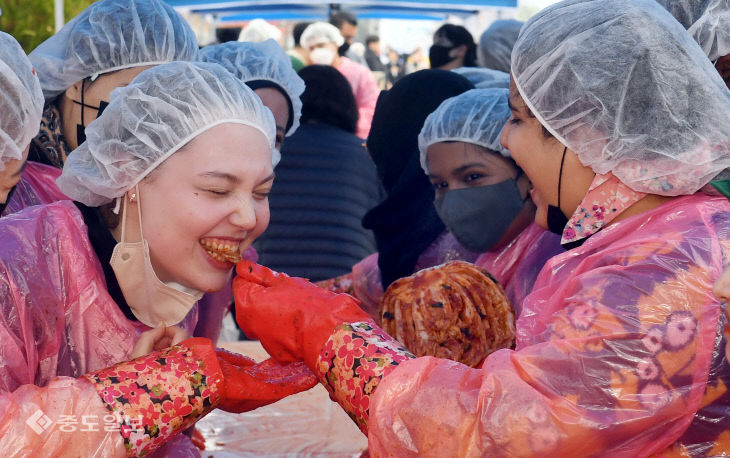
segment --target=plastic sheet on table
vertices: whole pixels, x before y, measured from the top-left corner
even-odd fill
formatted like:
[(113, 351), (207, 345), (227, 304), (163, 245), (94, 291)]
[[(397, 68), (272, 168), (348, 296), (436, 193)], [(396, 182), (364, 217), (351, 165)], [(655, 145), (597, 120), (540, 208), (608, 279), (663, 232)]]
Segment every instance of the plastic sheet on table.
[[(367, 447), (367, 439), (338, 405), (330, 400), (325, 388), (318, 385), (311, 390), (284, 399), (274, 404), (241, 414), (234, 414), (216, 410), (198, 422), (196, 426), (206, 439), (206, 450), (201, 453), (203, 457), (226, 458), (231, 457), (287, 457), (298, 456), (321, 457), (358, 457)], [(257, 341), (220, 343), (222, 347), (251, 357), (258, 361), (269, 357)]]

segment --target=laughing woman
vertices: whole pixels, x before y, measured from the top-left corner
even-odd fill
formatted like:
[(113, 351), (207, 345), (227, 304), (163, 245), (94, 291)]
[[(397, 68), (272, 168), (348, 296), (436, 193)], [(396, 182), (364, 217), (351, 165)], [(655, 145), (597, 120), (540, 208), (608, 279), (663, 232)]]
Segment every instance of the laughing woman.
[[(314, 379), (302, 365), (281, 366), (270, 361), (256, 365), (244, 357), (216, 350), (210, 340), (202, 338), (185, 339), (182, 331), (149, 340), (151, 328), (175, 325), (191, 333), (199, 317), (195, 304), (203, 293), (218, 291), (228, 283), (234, 262), (269, 223), (268, 194), (273, 178), (273, 166), (276, 162), (274, 117), (249, 88), (217, 64), (176, 62), (146, 70), (125, 87), (113, 91), (108, 109), (87, 127), (87, 141), (69, 155), (58, 185), (75, 203), (67, 201), (29, 208), (0, 220), (0, 288), (2, 360), (0, 367), (0, 438), (13, 456), (115, 456), (148, 454), (169, 441), (189, 450), (192, 443), (177, 435), (215, 407), (234, 412), (247, 411), (313, 385)], [(32, 430), (25, 420), (41, 411), (52, 423), (43, 431)]]
[[(248, 263), (239, 264), (234, 291), (245, 334), (258, 337), (271, 355), (282, 361), (304, 361), (368, 435), (371, 454), (403, 456), (647, 456), (658, 453), (675, 456), (719, 456), (730, 450), (730, 397), (722, 331), (724, 316), (711, 288), (730, 252), (730, 202), (699, 191), (730, 165), (730, 92), (694, 39), (659, 4), (649, 0), (569, 0), (550, 6), (527, 21), (512, 53), (511, 118), (502, 133), (502, 142), (533, 184), (537, 224), (561, 234), (568, 251), (549, 260), (522, 305), (515, 350), (500, 350), (488, 356), (480, 370), (432, 357), (414, 358), (368, 319), (351, 297), (319, 290), (300, 279), (289, 278)], [(272, 313), (278, 317), (275, 333), (268, 324)]]

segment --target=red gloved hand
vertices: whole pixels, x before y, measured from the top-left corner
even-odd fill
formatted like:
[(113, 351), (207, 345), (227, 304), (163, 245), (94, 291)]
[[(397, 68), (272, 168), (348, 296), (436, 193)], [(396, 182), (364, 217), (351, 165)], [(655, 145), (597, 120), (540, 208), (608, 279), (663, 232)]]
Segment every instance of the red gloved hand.
[(304, 361), (308, 367), (313, 368), (321, 349), (338, 324), (372, 320), (369, 316), (359, 308), (359, 301), (346, 294), (336, 294), (323, 289), (302, 278), (290, 277), (284, 274), (276, 273), (267, 268), (248, 261), (240, 261), (236, 268), (238, 276), (234, 279), (233, 288), (236, 305), (236, 319), (247, 336), (259, 339), (266, 350), (275, 360), (283, 362)]
[(248, 357), (216, 348), (216, 353), (223, 373), (225, 386), (223, 400), (217, 407), (228, 412), (239, 413), (249, 411), (278, 401), (288, 396), (310, 389), (317, 384), (317, 380), (313, 373), (301, 362), (295, 363), (281, 364), (270, 358), (260, 363), (256, 362)]

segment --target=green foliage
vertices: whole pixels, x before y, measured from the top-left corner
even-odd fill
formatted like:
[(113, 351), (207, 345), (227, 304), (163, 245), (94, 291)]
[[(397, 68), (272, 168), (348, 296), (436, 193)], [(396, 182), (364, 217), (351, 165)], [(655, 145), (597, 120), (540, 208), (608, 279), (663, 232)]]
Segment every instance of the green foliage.
[(516, 15), (516, 19), (524, 22), (528, 20), (532, 16), (537, 13), (542, 9), (538, 6), (529, 5), (525, 5), (520, 7), (519, 8)]
[[(1, 0), (0, 5), (2, 9), (2, 16), (0, 16), (0, 30), (10, 34), (17, 39), (24, 49), (28, 53), (54, 33), (54, 0)], [(89, 6), (95, 0), (64, 0), (65, 20), (68, 21)]]

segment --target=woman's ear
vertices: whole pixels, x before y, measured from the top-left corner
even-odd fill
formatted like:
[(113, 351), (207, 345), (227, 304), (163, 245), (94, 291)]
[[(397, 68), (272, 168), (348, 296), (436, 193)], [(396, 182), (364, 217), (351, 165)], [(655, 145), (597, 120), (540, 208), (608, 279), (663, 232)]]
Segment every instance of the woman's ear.
[(73, 101), (74, 100), (80, 100), (82, 87), (82, 81), (77, 81), (64, 92), (64, 96), (69, 99)]

